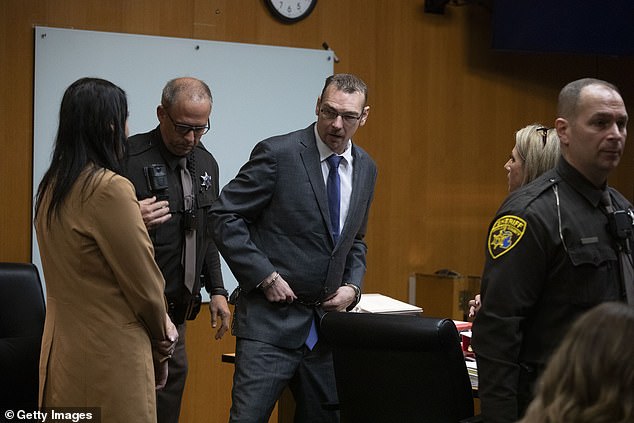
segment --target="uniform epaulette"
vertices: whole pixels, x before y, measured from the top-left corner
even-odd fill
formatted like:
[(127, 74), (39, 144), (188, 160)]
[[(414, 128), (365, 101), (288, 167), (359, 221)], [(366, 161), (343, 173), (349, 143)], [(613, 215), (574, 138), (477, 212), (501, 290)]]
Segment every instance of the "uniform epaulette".
[(523, 186), (509, 195), (500, 208), (500, 210), (505, 209), (524, 210), (536, 199), (551, 189), (553, 185), (557, 184), (561, 179), (554, 169), (545, 173), (530, 183)]
[(196, 148), (200, 149), (206, 152), (209, 152), (203, 144), (202, 142), (198, 142), (195, 147)]
[(128, 141), (127, 147), (129, 156), (133, 156), (138, 155), (145, 152), (153, 147), (153, 137), (130, 137)]
[(623, 209), (621, 210), (633, 208), (632, 207), (632, 205), (630, 201), (617, 190), (613, 187), (609, 187), (613, 200), (614, 205), (618, 209)]
[(498, 210), (496, 218), (489, 227), (488, 246), (488, 251), (492, 259), (497, 259), (510, 251), (519, 244), (527, 228), (527, 211), (530, 205), (553, 187), (560, 179), (557, 173), (553, 170), (542, 175), (532, 182), (518, 189), (509, 195)]

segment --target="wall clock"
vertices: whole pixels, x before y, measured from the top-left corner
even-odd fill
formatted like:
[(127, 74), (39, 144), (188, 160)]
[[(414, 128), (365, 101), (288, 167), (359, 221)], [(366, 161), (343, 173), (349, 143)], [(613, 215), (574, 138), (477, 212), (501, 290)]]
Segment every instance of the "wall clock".
[(318, 0), (264, 0), (269, 9), (275, 18), (285, 23), (295, 23), (307, 17), (313, 10)]

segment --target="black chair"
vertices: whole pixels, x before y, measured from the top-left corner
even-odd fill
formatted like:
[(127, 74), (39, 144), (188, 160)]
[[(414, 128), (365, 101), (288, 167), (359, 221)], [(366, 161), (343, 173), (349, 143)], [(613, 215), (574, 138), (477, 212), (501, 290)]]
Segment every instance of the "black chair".
[(346, 423), (363, 422), (414, 422), (437, 423), (467, 421), (479, 421), (479, 417), (474, 418), (473, 394), (456, 327), (452, 320), (402, 315), (330, 312), (326, 314), (321, 320), (321, 337), (332, 346), (341, 420)]
[(45, 317), (45, 304), (39, 274), (36, 266), (30, 263), (0, 263), (0, 409), (14, 409), (37, 410), (38, 401), (39, 357)]

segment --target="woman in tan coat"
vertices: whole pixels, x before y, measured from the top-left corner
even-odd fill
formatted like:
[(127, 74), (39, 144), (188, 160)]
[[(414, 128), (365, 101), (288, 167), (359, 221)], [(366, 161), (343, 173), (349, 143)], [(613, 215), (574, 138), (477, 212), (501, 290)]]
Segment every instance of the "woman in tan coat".
[(177, 335), (167, 316), (163, 297), (164, 281), (153, 257), (153, 248), (142, 220), (132, 184), (118, 173), (127, 134), (127, 100), (124, 92), (114, 84), (101, 79), (83, 78), (70, 85), (63, 96), (52, 162), (38, 188), (36, 203), (35, 223), (47, 290), (47, 312), (40, 361), (40, 407), (99, 407), (102, 422), (156, 422), (155, 389), (164, 385), (167, 375), (167, 362)]

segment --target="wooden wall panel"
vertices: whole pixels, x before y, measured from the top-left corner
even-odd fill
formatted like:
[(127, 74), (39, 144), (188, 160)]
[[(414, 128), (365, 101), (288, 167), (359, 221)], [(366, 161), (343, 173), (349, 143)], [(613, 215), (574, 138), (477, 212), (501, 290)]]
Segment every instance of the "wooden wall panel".
[[(483, 263), (485, 235), (490, 219), (507, 192), (506, 174), (502, 167), (513, 145), (513, 131), (531, 122), (552, 123), (558, 90), (568, 81), (585, 76), (597, 76), (618, 84), (627, 103), (634, 101), (633, 59), (586, 56), (502, 53), (490, 51), (490, 11), (481, 6), (447, 7), (445, 15), (423, 14), (423, 0), (320, 0), (310, 18), (291, 26), (280, 23), (271, 18), (262, 1), (248, 0), (38, 0), (4, 0), (0, 2), (0, 148), (0, 199), (0, 260), (26, 261), (30, 260), (33, 79), (33, 25), (41, 25), (107, 31), (318, 49), (325, 40), (341, 59), (335, 71), (357, 73), (369, 83), (371, 112), (367, 125), (359, 131), (355, 140), (373, 155), (379, 165), (379, 178), (367, 237), (369, 252), (365, 292), (381, 292), (405, 301), (407, 297), (407, 276), (412, 272), (429, 273), (444, 267), (466, 274), (479, 274)], [(630, 146), (610, 182), (631, 199), (634, 195), (634, 149)], [(213, 376), (222, 371), (217, 357), (208, 357), (201, 345), (192, 358), (195, 373)], [(196, 408), (190, 396), (217, 396), (201, 384), (215, 383), (195, 376), (188, 387), (186, 402)], [(208, 409), (211, 414), (216, 405), (212, 399)], [(210, 374), (201, 371), (209, 361)]]
[(183, 399), (181, 413), (181, 422), (198, 422), (223, 423), (228, 421), (231, 402), (231, 391), (233, 372), (233, 364), (221, 362), (222, 354), (235, 352), (235, 337), (227, 335), (218, 341), (213, 338), (217, 330), (211, 328), (209, 309), (205, 304), (196, 320), (188, 322), (186, 347), (188, 352), (189, 370), (187, 384)]
[(0, 261), (29, 261), (31, 246), (31, 210), (32, 156), (33, 64), (33, 33), (31, 28), (34, 22), (43, 20), (45, 1), (34, 1), (28, 4), (18, 1), (2, 1), (0, 5), (0, 123), (1, 130), (0, 141)]

